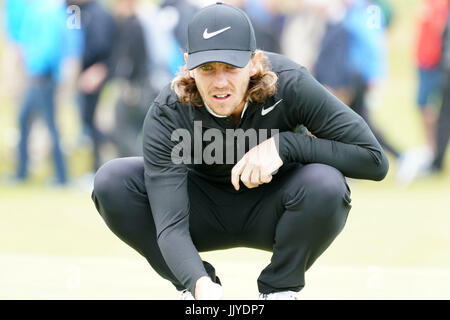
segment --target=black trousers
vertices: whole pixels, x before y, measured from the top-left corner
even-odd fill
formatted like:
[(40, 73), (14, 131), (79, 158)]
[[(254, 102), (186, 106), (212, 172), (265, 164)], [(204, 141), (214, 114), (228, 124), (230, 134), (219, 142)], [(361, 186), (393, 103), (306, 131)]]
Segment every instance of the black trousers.
[[(190, 233), (194, 244), (199, 252), (238, 247), (248, 247), (271, 251), (273, 255), (270, 263), (261, 273), (258, 279), (258, 287), (261, 294), (287, 290), (299, 291), (305, 286), (305, 272), (332, 242), (344, 227), (350, 208), (350, 190), (341, 172), (330, 166), (319, 164), (291, 164), (283, 166), (270, 183), (237, 194), (226, 191), (192, 174), (188, 177), (188, 190), (190, 201)], [(112, 160), (103, 165), (96, 174), (92, 198), (98, 211), (108, 226), (117, 236), (144, 256), (156, 272), (164, 278), (172, 282), (178, 290), (184, 289), (165, 263), (157, 243), (155, 227), (144, 182), (144, 166), (142, 157), (131, 157)], [(209, 263), (204, 262), (206, 270), (212, 279), (217, 281), (214, 269)]]
[(98, 170), (101, 164), (100, 153), (100, 148), (101, 144), (105, 138), (102, 132), (100, 131), (95, 122), (95, 116), (101, 92), (101, 89), (96, 92), (91, 94), (80, 93), (79, 98), (81, 117), (83, 128), (86, 132), (92, 142), (93, 150), (93, 170), (96, 171)]
[(450, 71), (446, 71), (443, 87), (443, 91), (442, 104), (437, 122), (436, 135), (436, 154), (432, 165), (435, 170), (439, 171), (443, 170), (443, 164), (450, 137)]

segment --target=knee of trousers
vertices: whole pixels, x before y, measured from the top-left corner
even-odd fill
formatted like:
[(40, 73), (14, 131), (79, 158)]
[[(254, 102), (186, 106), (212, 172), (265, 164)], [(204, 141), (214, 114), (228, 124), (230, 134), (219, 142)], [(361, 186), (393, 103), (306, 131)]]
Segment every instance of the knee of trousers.
[(110, 160), (100, 167), (97, 171), (94, 178), (94, 185), (92, 193), (92, 199), (100, 212), (100, 208), (114, 208), (118, 206), (122, 203), (127, 192), (127, 185), (132, 185), (131, 180), (136, 174), (143, 173), (143, 162), (142, 158), (136, 157), (132, 157), (128, 158), (121, 158)]
[(284, 196), (284, 204), (285, 208), (291, 211), (295, 211), (310, 212), (313, 217), (320, 220), (329, 220), (330, 216), (341, 213), (346, 217), (346, 215), (351, 207), (350, 190), (342, 173), (333, 167), (321, 164), (309, 164), (298, 170), (289, 182), (289, 185)]

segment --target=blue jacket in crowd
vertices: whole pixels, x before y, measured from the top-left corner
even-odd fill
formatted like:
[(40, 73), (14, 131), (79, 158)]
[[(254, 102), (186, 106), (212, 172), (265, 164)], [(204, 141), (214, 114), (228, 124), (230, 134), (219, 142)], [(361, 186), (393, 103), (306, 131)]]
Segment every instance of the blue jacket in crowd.
[(50, 0), (31, 1), (23, 0), (6, 0), (4, 4), (5, 6), (5, 18), (7, 33), (12, 41), (18, 45), (22, 52), (26, 72), (30, 76), (45, 76), (49, 75), (53, 76), (55, 80), (59, 79), (61, 63), (63, 59), (70, 56), (79, 57), (82, 50), (82, 29), (72, 29), (67, 27), (68, 14), (66, 12), (64, 2), (58, 2)]

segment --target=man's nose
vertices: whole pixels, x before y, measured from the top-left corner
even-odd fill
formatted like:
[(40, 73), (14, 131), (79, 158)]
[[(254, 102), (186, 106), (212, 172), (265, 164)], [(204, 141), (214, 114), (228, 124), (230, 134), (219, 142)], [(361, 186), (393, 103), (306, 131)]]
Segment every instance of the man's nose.
[(228, 82), (228, 80), (225, 73), (221, 70), (218, 70), (215, 75), (214, 80), (214, 86), (218, 88), (223, 88), (227, 86)]

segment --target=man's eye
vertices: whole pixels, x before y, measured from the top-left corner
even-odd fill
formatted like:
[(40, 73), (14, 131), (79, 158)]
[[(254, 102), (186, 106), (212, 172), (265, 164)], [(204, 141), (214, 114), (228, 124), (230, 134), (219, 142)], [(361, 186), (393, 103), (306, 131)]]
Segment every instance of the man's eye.
[(200, 68), (204, 71), (209, 71), (213, 68), (209, 65), (202, 65)]
[(227, 69), (234, 70), (232, 69), (236, 69), (236, 67), (231, 65), (227, 65)]

